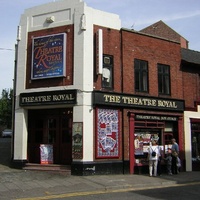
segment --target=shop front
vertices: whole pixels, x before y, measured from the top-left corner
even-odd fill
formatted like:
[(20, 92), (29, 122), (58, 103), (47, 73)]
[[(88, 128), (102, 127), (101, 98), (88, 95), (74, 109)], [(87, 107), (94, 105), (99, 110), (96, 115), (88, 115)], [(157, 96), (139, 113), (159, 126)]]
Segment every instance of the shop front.
[(168, 99), (153, 97), (149, 97), (139, 96), (130, 94), (98, 92), (93, 92), (93, 103), (98, 109), (102, 107), (109, 109), (114, 108), (120, 110), (121, 115), (120, 126), (122, 131), (118, 134), (122, 136), (121, 143), (118, 145), (122, 146), (122, 154), (118, 157), (123, 159), (124, 172), (128, 170), (130, 174), (137, 173), (142, 173), (144, 169), (148, 167), (147, 155), (148, 149), (150, 144), (152, 140), (156, 140), (161, 150), (163, 158), (171, 146), (171, 139), (175, 137), (180, 148), (180, 156), (183, 163), (184, 161), (184, 140), (183, 121), (184, 101), (176, 99)]
[(20, 93), (20, 106), (27, 110), (27, 136), (28, 140), (27, 145), (27, 163), (44, 164), (52, 164), (67, 165), (71, 165), (72, 161), (72, 144), (73, 140), (72, 136), (73, 128), (73, 107), (76, 103), (76, 90), (68, 90), (64, 91), (53, 91), (47, 92), (25, 93)]
[[(183, 123), (181, 114), (175, 114), (169, 113), (171, 114), (164, 113), (154, 112), (154, 114), (147, 112), (138, 114), (136, 110), (135, 112), (130, 112), (129, 115), (130, 124), (130, 128), (133, 133), (132, 135), (130, 131), (130, 137), (133, 137), (132, 142), (134, 139), (134, 142), (130, 143), (130, 152), (132, 152), (132, 156), (130, 158), (130, 171), (132, 170), (133, 173), (144, 173), (148, 172), (148, 160), (147, 158), (148, 154), (148, 150), (151, 145), (151, 141), (156, 141), (159, 147), (161, 155), (161, 158), (164, 158), (168, 152), (169, 149), (171, 149), (171, 139), (176, 137), (177, 142), (180, 143), (180, 152), (181, 160), (183, 160), (184, 151), (183, 150), (183, 143), (181, 135), (183, 133), (182, 129)], [(164, 159), (160, 159), (159, 167), (160, 173), (166, 172), (166, 168)]]

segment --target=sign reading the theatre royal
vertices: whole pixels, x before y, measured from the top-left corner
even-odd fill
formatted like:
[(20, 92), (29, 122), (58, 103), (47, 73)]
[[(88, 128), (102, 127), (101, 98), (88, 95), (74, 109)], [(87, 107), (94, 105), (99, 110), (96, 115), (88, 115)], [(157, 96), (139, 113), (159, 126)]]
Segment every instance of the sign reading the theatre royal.
[(99, 92), (94, 92), (93, 95), (93, 104), (96, 105), (107, 105), (111, 106), (128, 107), (134, 108), (153, 109), (169, 110), (174, 111), (180, 111), (180, 112), (184, 111), (184, 102), (183, 100), (158, 98), (150, 97), (139, 96), (128, 94), (109, 93)]
[(60, 90), (58, 91), (39, 92), (31, 93), (21, 93), (20, 96), (20, 106), (26, 106), (43, 105), (50, 105), (55, 104), (53, 105), (60, 104), (76, 104), (77, 102), (77, 90)]
[(37, 37), (33, 38), (32, 45), (32, 79), (52, 78), (65, 76), (65, 68), (66, 42), (66, 36), (65, 32), (60, 34), (55, 34), (41, 37)]

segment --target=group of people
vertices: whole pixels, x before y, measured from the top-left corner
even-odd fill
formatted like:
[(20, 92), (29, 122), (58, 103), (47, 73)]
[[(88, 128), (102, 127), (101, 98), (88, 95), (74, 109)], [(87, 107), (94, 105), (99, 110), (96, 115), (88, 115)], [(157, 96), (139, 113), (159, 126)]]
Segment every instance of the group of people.
[[(176, 174), (178, 174), (181, 166), (181, 162), (179, 156), (179, 145), (177, 144), (175, 139), (174, 138), (171, 140), (172, 144), (171, 149), (168, 149), (167, 156), (163, 159), (166, 161), (167, 167), (167, 171), (169, 175)], [(160, 168), (161, 156), (161, 151), (155, 140), (154, 139), (148, 150), (149, 169), (149, 175), (152, 176), (157, 176), (159, 170), (159, 174), (161, 173)]]

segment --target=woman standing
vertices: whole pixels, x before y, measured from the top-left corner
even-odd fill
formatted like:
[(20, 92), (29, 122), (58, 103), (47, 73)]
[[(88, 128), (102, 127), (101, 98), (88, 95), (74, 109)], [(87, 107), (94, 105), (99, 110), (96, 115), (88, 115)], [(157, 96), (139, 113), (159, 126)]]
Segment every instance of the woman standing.
[[(151, 177), (153, 173), (155, 177), (156, 175), (157, 177), (157, 170), (158, 160), (160, 156), (160, 151), (159, 146), (155, 143), (157, 142), (153, 140), (152, 142), (152, 146), (151, 144), (148, 150), (148, 154), (149, 166), (149, 174)], [(154, 151), (155, 153), (155, 154), (153, 153)]]

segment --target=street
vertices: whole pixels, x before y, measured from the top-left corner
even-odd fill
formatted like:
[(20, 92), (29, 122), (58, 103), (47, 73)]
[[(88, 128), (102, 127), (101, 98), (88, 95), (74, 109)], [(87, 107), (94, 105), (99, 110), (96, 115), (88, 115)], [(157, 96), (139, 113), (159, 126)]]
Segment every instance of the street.
[(1, 138), (0, 136), (0, 172), (3, 169), (5, 169), (9, 167), (11, 158), (11, 138)]
[[(145, 188), (137, 190), (129, 189), (120, 190), (104, 191), (85, 192), (73, 193), (63, 194), (59, 195), (46, 197), (45, 199), (53, 199), (60, 200), (58, 199), (73, 200), (100, 200), (104, 199), (109, 200), (133, 200), (131, 199), (138, 200), (151, 200), (155, 199), (170, 200), (186, 200), (190, 199), (194, 200), (198, 200), (200, 199), (200, 195), (199, 191), (200, 183), (196, 183), (194, 184), (186, 184), (169, 187), (153, 189), (145, 189)], [(34, 199), (29, 199), (32, 200), (37, 200), (41, 198), (32, 198)], [(24, 199), (19, 199), (22, 200)]]
[(178, 199), (185, 200), (191, 199), (195, 200), (200, 198), (199, 188), (200, 184), (200, 172), (182, 172), (178, 175), (172, 176), (164, 175), (160, 177), (150, 177), (147, 175), (105, 175), (83, 176), (75, 176), (49, 172), (39, 171), (34, 171), (10, 168), (11, 138), (0, 138), (0, 200), (33, 200), (50, 199), (85, 200), (99, 200), (104, 199), (111, 200), (115, 199), (116, 200), (120, 199), (127, 200), (131, 199), (138, 200), (166, 199), (173, 200)]

